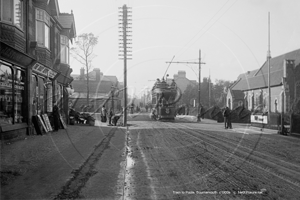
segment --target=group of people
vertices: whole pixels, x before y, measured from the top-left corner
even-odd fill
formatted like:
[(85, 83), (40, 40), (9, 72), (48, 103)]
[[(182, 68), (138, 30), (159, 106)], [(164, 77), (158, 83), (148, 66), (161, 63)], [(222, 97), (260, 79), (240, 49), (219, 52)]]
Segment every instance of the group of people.
[(113, 109), (111, 107), (108, 112), (103, 104), (101, 111), (101, 122), (107, 122), (107, 118), (108, 120), (108, 125), (109, 125), (113, 126), (112, 125), (116, 126), (117, 124), (118, 119), (119, 121), (120, 116), (118, 116), (113, 113)]
[(231, 112), (229, 108), (227, 107), (226, 107), (223, 112), (224, 121), (225, 125), (225, 129), (229, 129), (228, 128), (232, 129), (231, 116)]

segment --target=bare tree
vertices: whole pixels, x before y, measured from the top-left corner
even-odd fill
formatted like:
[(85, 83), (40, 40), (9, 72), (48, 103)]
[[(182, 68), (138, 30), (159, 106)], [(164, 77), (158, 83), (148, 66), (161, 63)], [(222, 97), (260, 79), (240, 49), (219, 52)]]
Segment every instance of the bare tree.
[(83, 33), (77, 37), (77, 41), (75, 42), (76, 46), (77, 47), (72, 47), (71, 50), (72, 56), (79, 62), (85, 66), (86, 70), (86, 76), (87, 96), (87, 106), (89, 106), (89, 72), (92, 66), (92, 60), (97, 56), (92, 52), (94, 51), (94, 47), (97, 45), (98, 41), (98, 37), (94, 36), (94, 34), (92, 33)]

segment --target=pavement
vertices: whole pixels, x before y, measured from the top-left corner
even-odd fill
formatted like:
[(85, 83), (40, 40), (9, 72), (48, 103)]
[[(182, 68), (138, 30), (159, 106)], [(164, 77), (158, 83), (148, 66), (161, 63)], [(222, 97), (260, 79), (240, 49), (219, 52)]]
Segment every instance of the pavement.
[[(98, 183), (103, 186), (102, 191), (107, 191), (108, 193), (102, 192), (109, 200), (114, 194), (112, 191), (114, 185), (117, 185), (118, 174), (121, 169), (120, 163), (125, 159), (124, 155), (125, 149), (125, 137), (124, 130), (113, 127), (81, 125), (68, 125), (67, 129), (61, 129), (57, 132), (50, 132), (41, 136), (39, 135), (27, 136), (22, 140), (1, 142), (1, 195), (0, 199), (54, 199), (56, 195), (64, 193), (63, 188), (72, 180), (78, 181), (72, 185), (81, 185), (86, 184), (89, 190), (90, 181), (106, 181), (106, 183)], [(84, 169), (88, 168), (87, 173), (94, 174), (93, 169), (99, 169), (97, 174), (90, 179), (84, 180), (87, 183), (82, 183), (80, 177), (76, 178), (78, 170)], [(100, 162), (94, 162), (90, 157), (96, 153)], [(95, 193), (90, 191), (83, 191), (86, 194)], [(74, 192), (78, 189), (74, 187)], [(105, 141), (105, 146), (102, 141)]]

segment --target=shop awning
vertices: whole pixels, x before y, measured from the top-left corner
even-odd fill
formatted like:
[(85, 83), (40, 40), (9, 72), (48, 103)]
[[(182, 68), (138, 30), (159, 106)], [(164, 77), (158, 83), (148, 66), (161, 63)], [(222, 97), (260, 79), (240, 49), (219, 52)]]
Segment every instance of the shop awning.
[(5, 43), (1, 41), (0, 42), (0, 55), (1, 59), (8, 61), (21, 66), (26, 67), (30, 66), (35, 60), (35, 59), (20, 51)]

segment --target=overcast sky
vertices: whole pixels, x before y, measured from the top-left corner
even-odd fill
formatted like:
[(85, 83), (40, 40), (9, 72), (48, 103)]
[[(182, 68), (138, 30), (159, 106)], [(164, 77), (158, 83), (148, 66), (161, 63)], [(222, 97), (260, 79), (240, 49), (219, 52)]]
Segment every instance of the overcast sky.
[[(84, 0), (59, 0), (60, 12), (74, 12), (77, 35), (91, 32), (100, 37), (95, 51), (96, 57), (93, 62), (93, 66), (99, 68), (106, 75), (116, 75), (119, 81), (123, 82), (123, 61), (118, 59), (119, 47), (118, 11), (125, 4), (132, 9), (132, 59), (127, 62), (128, 72), (127, 81), (131, 91), (135, 90), (136, 94), (142, 93), (143, 88), (152, 86), (156, 78), (162, 78), (168, 67), (167, 61), (171, 61), (174, 55), (174, 61), (198, 61), (200, 48), (202, 61), (207, 64), (202, 65), (201, 77), (208, 77), (210, 71), (212, 82), (216, 79), (235, 80), (240, 73), (260, 68), (266, 60), (268, 48), (268, 12), (270, 12), (270, 26), (271, 56), (274, 57), (300, 48), (300, 28), (299, 24), (300, 18), (300, 0), (294, 0)], [(198, 80), (198, 65), (192, 64), (171, 64), (167, 72), (172, 77), (180, 70), (184, 70), (190, 80)], [(79, 74), (79, 70), (82, 66), (72, 57), (70, 63), (74, 74)]]

